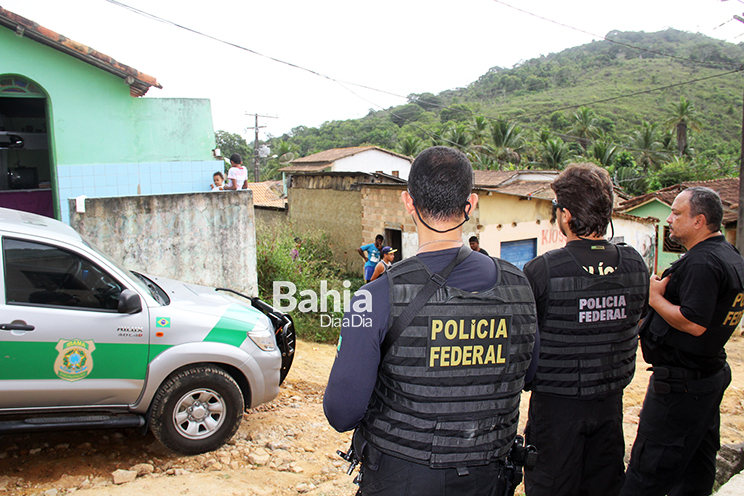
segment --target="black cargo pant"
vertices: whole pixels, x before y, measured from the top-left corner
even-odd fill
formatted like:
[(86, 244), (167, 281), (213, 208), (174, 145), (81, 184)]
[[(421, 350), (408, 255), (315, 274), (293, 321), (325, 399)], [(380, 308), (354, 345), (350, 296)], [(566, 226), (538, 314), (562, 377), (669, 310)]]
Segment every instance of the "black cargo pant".
[(683, 388), (687, 392), (670, 392), (661, 395), (654, 386), (656, 373), (652, 375), (642, 409), (636, 438), (621, 495), (626, 496), (666, 495), (675, 496), (708, 496), (711, 492), (715, 478), (716, 454), (720, 446), (720, 415), (719, 408), (724, 392), (731, 380), (731, 372), (727, 363), (721, 371), (711, 377), (683, 381)]
[(362, 464), (363, 476), (361, 484), (361, 495), (366, 496), (376, 495), (397, 496), (493, 496), (499, 494), (503, 489), (501, 478), (505, 465), (501, 462), (492, 462), (491, 464), (467, 468), (468, 475), (459, 475), (455, 468), (433, 469), (426, 465), (416, 463), (383, 453), (368, 444), (365, 448)]
[(536, 465), (531, 469), (525, 469), (525, 488), (527, 496), (617, 496), (622, 485), (625, 467), (623, 460), (625, 448), (622, 425), (622, 393), (616, 393), (606, 398), (583, 400), (537, 392), (533, 392), (530, 399), (528, 420), (525, 432), (525, 443), (536, 446), (538, 452)]

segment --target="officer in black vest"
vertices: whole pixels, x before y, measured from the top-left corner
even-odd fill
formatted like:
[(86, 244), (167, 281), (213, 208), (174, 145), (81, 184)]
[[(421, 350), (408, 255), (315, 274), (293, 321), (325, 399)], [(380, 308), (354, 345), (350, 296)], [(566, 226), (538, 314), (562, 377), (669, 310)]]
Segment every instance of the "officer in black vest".
[(416, 256), (400, 261), (354, 296), (342, 327), (338, 351), (324, 396), (324, 411), (331, 425), (341, 432), (356, 428), (354, 439), (357, 452), (362, 454), (361, 494), (408, 495), (457, 494), (480, 495), (504, 494), (502, 484), (507, 472), (504, 462), (517, 434), (520, 395), (533, 350), (536, 321), (534, 300), (526, 277), (512, 264), (471, 251), (463, 242), (462, 227), (477, 204), (478, 196), (472, 193), (473, 169), (465, 154), (447, 147), (432, 147), (419, 154), (411, 166), (407, 191), (402, 193), (403, 204), (416, 225), (419, 247)]
[(693, 187), (681, 192), (674, 201), (667, 221), (670, 228), (670, 239), (684, 246), (688, 251), (659, 277), (652, 275), (649, 302), (652, 309), (641, 329), (641, 344), (645, 361), (652, 365), (653, 373), (646, 393), (622, 495), (710, 495), (715, 478), (717, 451), (719, 447), (720, 403), (731, 378), (724, 346), (741, 319), (744, 303), (744, 259), (720, 232), (723, 211), (719, 195), (709, 188)]
[(537, 465), (525, 473), (526, 496), (596, 495), (617, 496), (622, 486), (625, 468), (623, 460), (625, 447), (622, 424), (622, 392), (633, 378), (638, 337), (638, 323), (645, 309), (648, 292), (648, 270), (641, 256), (630, 246), (610, 244), (604, 237), (613, 212), (613, 187), (608, 172), (592, 164), (572, 164), (553, 181), (555, 220), (568, 241), (564, 248), (550, 251), (526, 264), (524, 271), (531, 283), (537, 304), (540, 348), (537, 372), (529, 387), (532, 391), (525, 439), (538, 449)]

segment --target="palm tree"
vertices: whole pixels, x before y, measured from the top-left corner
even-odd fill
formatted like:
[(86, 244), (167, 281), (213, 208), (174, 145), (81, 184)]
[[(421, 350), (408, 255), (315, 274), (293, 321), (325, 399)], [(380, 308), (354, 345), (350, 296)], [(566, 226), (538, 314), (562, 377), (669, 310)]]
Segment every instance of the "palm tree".
[(467, 123), (459, 123), (451, 126), (445, 131), (444, 136), (448, 143), (446, 146), (454, 147), (464, 151), (468, 149), (472, 141), (472, 137), (469, 131)]
[(677, 143), (677, 152), (680, 157), (687, 151), (688, 139), (687, 135), (688, 131), (701, 131), (701, 123), (697, 116), (697, 111), (692, 103), (681, 96), (680, 103), (672, 104), (671, 109), (672, 115), (664, 122), (668, 129), (676, 129)]
[(483, 116), (474, 116), (474, 117), (470, 124), (470, 131), (472, 135), (473, 139), (473, 143), (479, 145), (483, 143), (485, 137), (487, 137), (488, 131), (488, 119)]
[(554, 139), (549, 139), (539, 145), (540, 163), (548, 169), (562, 169), (570, 157), (570, 152), (568, 147), (562, 139), (558, 138)]
[(502, 120), (493, 123), (491, 127), (491, 141), (487, 146), (491, 155), (501, 163), (509, 163), (517, 165), (521, 162), (521, 153), (524, 149), (525, 143), (524, 135), (521, 127), (514, 123)]
[(657, 124), (644, 121), (639, 129), (632, 132), (629, 138), (629, 144), (633, 151), (637, 163), (646, 174), (650, 168), (656, 169), (661, 163), (667, 159), (667, 155), (664, 151), (663, 144), (659, 141), (658, 128)]
[(601, 141), (595, 141), (589, 151), (589, 155), (600, 163), (605, 169), (610, 167), (613, 163), (618, 150), (617, 146), (608, 141), (603, 140)]
[(598, 120), (593, 110), (587, 107), (583, 106), (578, 108), (573, 117), (574, 119), (569, 131), (572, 135), (576, 137), (578, 142), (584, 150), (586, 152), (591, 139), (598, 135), (599, 131), (598, 125)]
[(397, 152), (410, 157), (416, 157), (426, 146), (423, 140), (416, 136), (407, 136), (399, 142), (396, 148)]

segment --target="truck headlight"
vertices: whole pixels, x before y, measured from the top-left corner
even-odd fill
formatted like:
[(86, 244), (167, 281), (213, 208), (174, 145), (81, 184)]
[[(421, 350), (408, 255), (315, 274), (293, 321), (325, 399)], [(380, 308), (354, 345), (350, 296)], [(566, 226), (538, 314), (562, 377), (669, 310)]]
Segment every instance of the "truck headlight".
[(263, 316), (263, 318), (254, 326), (252, 330), (247, 331), (247, 335), (258, 347), (264, 351), (272, 351), (276, 349), (276, 340), (270, 322), (267, 317)]

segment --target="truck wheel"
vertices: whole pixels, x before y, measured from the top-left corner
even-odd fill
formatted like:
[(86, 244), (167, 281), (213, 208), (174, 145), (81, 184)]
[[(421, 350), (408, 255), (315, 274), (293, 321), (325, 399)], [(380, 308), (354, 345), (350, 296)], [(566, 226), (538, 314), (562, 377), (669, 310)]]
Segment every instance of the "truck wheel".
[(235, 381), (222, 369), (210, 366), (199, 366), (183, 370), (171, 376), (163, 383), (154, 398), (150, 421), (151, 429), (158, 440), (171, 450), (185, 454), (196, 454), (217, 449), (236, 433), (241, 420), (244, 408), (244, 402), (241, 390)]

